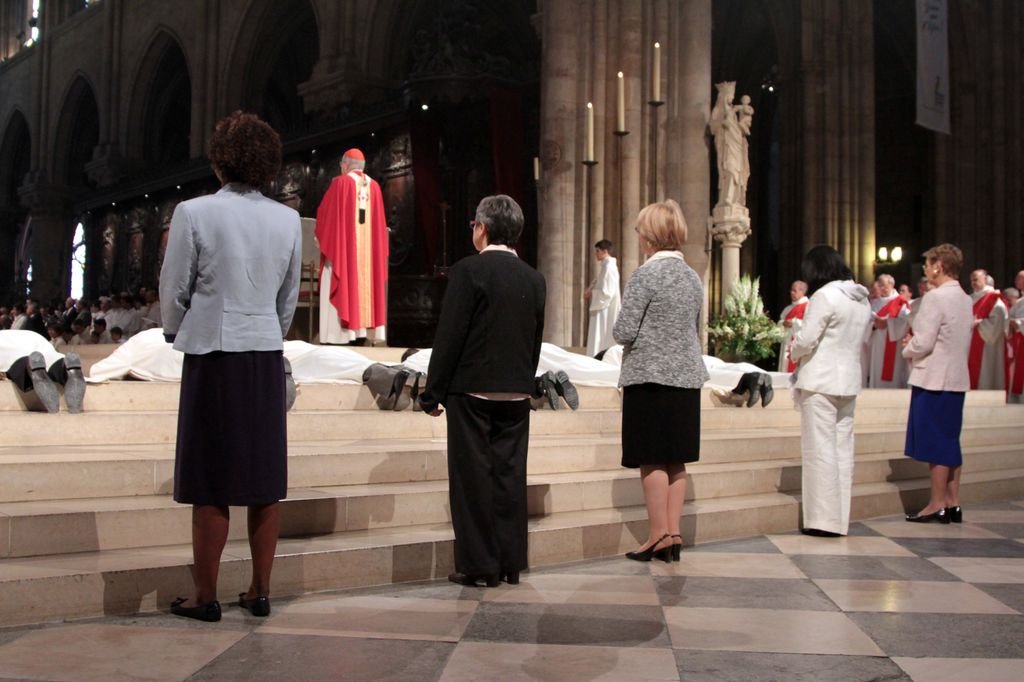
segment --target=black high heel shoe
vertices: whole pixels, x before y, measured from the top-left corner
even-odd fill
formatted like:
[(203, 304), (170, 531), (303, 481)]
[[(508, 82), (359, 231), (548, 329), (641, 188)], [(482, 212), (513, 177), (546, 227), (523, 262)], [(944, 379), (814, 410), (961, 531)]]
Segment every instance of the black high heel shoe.
[(184, 597), (178, 597), (172, 603), (170, 609), (172, 614), (179, 616), (207, 622), (217, 622), (221, 620), (222, 614), (220, 603), (216, 600), (192, 607), (186, 607), (182, 605), (188, 600)]
[(951, 523), (962, 523), (963, 519), (961, 506), (957, 505), (957, 506), (944, 508), (947, 514)]
[(943, 508), (933, 513), (924, 515), (919, 514), (909, 514), (905, 516), (907, 522), (924, 523), (937, 522), (941, 524), (950, 524), (950, 516), (945, 508)]
[(268, 596), (260, 596), (249, 599), (247, 599), (244, 592), (239, 594), (238, 606), (250, 612), (253, 616), (260, 617), (267, 617), (270, 613), (270, 604)]
[(774, 392), (772, 383), (772, 379), (770, 375), (765, 373), (759, 374), (759, 393), (760, 395), (762, 408), (767, 407), (772, 401), (774, 396)]
[(673, 562), (677, 562), (681, 561), (682, 535), (675, 534), (671, 537), (680, 539), (680, 543), (672, 545), (672, 550), (671, 554)]
[(655, 549), (658, 544), (671, 537), (669, 534), (665, 534), (654, 543), (644, 550), (627, 552), (625, 555), (627, 559), (644, 562), (649, 562), (653, 558), (657, 558), (667, 563), (672, 561), (673, 546), (669, 545), (659, 549)]

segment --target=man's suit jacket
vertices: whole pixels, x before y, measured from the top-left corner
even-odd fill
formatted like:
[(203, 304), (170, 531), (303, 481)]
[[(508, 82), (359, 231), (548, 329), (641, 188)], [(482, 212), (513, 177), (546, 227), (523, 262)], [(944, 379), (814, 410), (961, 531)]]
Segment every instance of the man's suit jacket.
[(215, 351), (239, 352), (280, 350), (294, 314), (301, 268), (301, 234), (299, 213), (270, 199), (246, 185), (228, 184), (215, 194), (179, 203), (174, 211), (160, 281), (161, 310), (164, 334), (175, 337), (174, 348), (189, 354), (203, 354)]
[(425, 411), (431, 411), (451, 393), (510, 393), (533, 394), (534, 379), (540, 355), (544, 320), (546, 288), (543, 276), (509, 251), (485, 251), (465, 258), (452, 267), (431, 354), (426, 388), (420, 399)]

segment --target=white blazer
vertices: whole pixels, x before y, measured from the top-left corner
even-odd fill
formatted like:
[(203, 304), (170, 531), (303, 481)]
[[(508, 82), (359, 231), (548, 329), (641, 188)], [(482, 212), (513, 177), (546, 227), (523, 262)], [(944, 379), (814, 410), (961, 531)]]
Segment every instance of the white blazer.
[(302, 249), (300, 218), (296, 211), (272, 200), (246, 185), (228, 184), (215, 194), (179, 203), (173, 214), (160, 280), (161, 310), (164, 334), (175, 335), (174, 349), (190, 354), (203, 354), (215, 351), (270, 351), (283, 349), (283, 338), (290, 326), (297, 301)]
[(790, 358), (798, 363), (793, 382), (794, 388), (836, 396), (857, 396), (862, 388), (862, 348), (871, 329), (871, 313), (867, 289), (851, 280), (829, 282), (810, 297), (801, 328), (795, 335), (790, 348)]

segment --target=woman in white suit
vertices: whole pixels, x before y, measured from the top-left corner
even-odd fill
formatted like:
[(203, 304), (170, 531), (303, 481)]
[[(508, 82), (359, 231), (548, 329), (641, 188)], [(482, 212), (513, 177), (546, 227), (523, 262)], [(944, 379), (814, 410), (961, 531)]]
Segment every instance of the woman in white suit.
[(279, 528), (279, 503), (287, 491), (286, 397), (283, 340), (295, 310), (301, 261), (301, 234), (299, 213), (262, 195), (258, 189), (273, 180), (281, 163), (281, 142), (276, 132), (255, 115), (236, 112), (217, 123), (208, 152), (214, 171), (224, 187), (215, 194), (179, 203), (174, 212), (159, 283), (164, 334), (183, 355), (174, 479), (174, 500), (193, 505), (194, 593), (171, 604), (175, 615), (207, 621), (220, 621), (221, 609), (217, 597), (218, 566), (228, 533), (229, 506), (247, 506), (253, 574), (249, 589), (239, 596), (239, 605), (259, 617), (270, 613), (269, 584)]
[(809, 299), (802, 326), (795, 336), (790, 349), (790, 357), (798, 366), (792, 378), (795, 399), (801, 413), (803, 533), (820, 536), (839, 536), (848, 533), (854, 460), (854, 416), (856, 400), (862, 385), (862, 347), (870, 330), (871, 312), (867, 289), (853, 281), (853, 274), (838, 252), (830, 246), (820, 245), (809, 250), (802, 263), (803, 278), (808, 284)]

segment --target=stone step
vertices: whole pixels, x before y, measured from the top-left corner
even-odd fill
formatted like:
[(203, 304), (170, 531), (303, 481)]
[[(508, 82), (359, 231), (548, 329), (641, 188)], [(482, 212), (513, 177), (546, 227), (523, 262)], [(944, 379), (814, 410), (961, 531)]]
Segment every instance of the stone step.
[[(168, 494), (143, 496), (5, 503), (0, 505), (0, 558), (21, 557), (185, 543), (190, 537), (190, 506), (176, 504)], [(398, 483), (382, 483), (291, 489), (282, 511), (282, 536), (287, 537), (450, 522), (446, 479)], [(536, 475), (528, 476), (528, 512), (532, 516), (643, 505), (643, 493), (636, 471), (615, 470)], [(727, 496), (800, 491), (800, 458), (722, 464), (692, 463), (687, 498), (707, 501)], [(882, 453), (857, 457), (854, 482), (867, 483), (927, 478), (927, 466), (896, 454)], [(996, 448), (970, 449), (964, 454), (971, 473), (1010, 469), (1020, 463), (1020, 452), (1015, 444)], [(245, 514), (236, 514), (230, 538), (245, 538)]]
[[(9, 502), (170, 494), (172, 489), (174, 445), (127, 445), (81, 444), (0, 447), (0, 502)], [(289, 447), (289, 482), (292, 489), (352, 484), (389, 483), (442, 480), (446, 477), (446, 442), (442, 439), (352, 439), (346, 440), (292, 442)], [(620, 468), (621, 448), (618, 435), (532, 436), (527, 468), (531, 475), (612, 470)], [(701, 463), (710, 464), (793, 458), (800, 458), (800, 431), (794, 428), (705, 432), (702, 438)], [(858, 427), (855, 442), (857, 455), (902, 451), (905, 438), (903, 427)], [(965, 447), (1017, 445), (1024, 441), (1024, 424), (993, 427), (965, 425), (961, 440)]]
[[(175, 545), (3, 560), (0, 564), (0, 622), (6, 626), (165, 609), (173, 597), (190, 593), (190, 545)], [(274, 596), (441, 578), (452, 570), (452, 534), (449, 524), (439, 523), (281, 539), (274, 568)], [(530, 562), (533, 567), (619, 554), (638, 545), (647, 536), (646, 512), (641, 506), (556, 513), (530, 520)], [(682, 531), (685, 545), (796, 529), (799, 522), (799, 496), (785, 492), (702, 499), (685, 506)], [(920, 478), (904, 481), (855, 484), (851, 514), (855, 520), (923, 507), (928, 495), (928, 481)], [(971, 504), (1020, 496), (1024, 486), (1024, 468), (991, 472), (964, 472), (961, 494), (969, 516)], [(248, 547), (244, 540), (230, 540), (225, 550), (220, 575), (220, 595), (226, 601), (247, 587), (250, 572)]]
[[(180, 384), (127, 380), (88, 385), (84, 406), (86, 412), (113, 411), (177, 411)], [(295, 411), (377, 410), (368, 389), (358, 384), (310, 384), (298, 384)], [(872, 389), (863, 391), (858, 400), (858, 408), (886, 407), (907, 409), (909, 402), (909, 390)], [(577, 386), (583, 409), (618, 409), (620, 402), (619, 390), (609, 387)], [(0, 413), (25, 411), (24, 402), (11, 382), (0, 381)], [(976, 406), (999, 406), (1005, 404), (1005, 395), (999, 391), (975, 391), (968, 394), (968, 404)], [(776, 391), (776, 397), (767, 409), (771, 411), (792, 410), (792, 400), (787, 389), (781, 388)], [(710, 391), (705, 388), (701, 404), (711, 408)], [(730, 412), (743, 408), (717, 408)], [(751, 411), (763, 411), (759, 405)]]
[[(177, 414), (173, 412), (109, 411), (77, 414), (66, 413), (10, 412), (0, 414), (0, 446), (65, 445), (71, 437), (77, 443), (115, 444), (173, 443), (176, 436)], [(361, 439), (404, 438), (417, 439), (446, 438), (445, 415), (433, 419), (419, 412), (385, 412), (373, 410), (293, 411), (288, 416), (289, 442)], [(531, 433), (537, 435), (608, 435), (620, 433), (621, 414), (618, 409), (581, 409), (575, 412), (568, 410), (539, 410), (531, 417)], [(717, 430), (799, 428), (800, 414), (794, 410), (733, 409), (708, 407), (702, 411), (702, 431), (710, 433)], [(965, 424), (985, 424), (995, 426), (1024, 423), (1021, 406), (974, 405), (972, 400), (964, 409)], [(906, 426), (906, 411), (889, 407), (864, 407), (857, 409), (856, 422), (858, 427), (889, 426)]]

